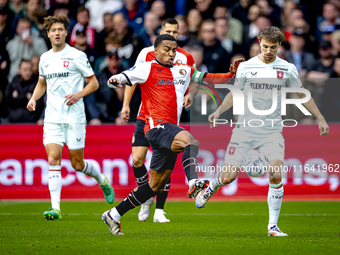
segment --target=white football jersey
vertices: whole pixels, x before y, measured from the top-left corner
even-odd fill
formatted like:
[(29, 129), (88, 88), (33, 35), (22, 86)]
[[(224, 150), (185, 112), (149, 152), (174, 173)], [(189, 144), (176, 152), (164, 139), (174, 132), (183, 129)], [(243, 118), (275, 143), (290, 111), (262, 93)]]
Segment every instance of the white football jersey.
[(94, 73), (85, 53), (74, 48), (66, 44), (65, 48), (58, 52), (54, 52), (52, 49), (41, 55), (39, 66), (39, 77), (46, 80), (47, 84), (47, 98), (44, 122), (57, 123), (86, 123), (86, 119), (85, 114), (83, 98), (82, 98), (76, 103), (68, 107), (65, 102), (65, 96), (69, 94), (74, 94), (80, 92), (84, 87), (84, 77), (87, 78), (94, 76)]
[[(237, 71), (235, 84), (239, 89), (243, 90), (244, 98), (244, 115), (239, 115), (236, 127), (233, 132), (243, 131), (256, 134), (266, 134), (276, 132), (282, 132), (281, 103), (281, 88), (286, 87), (301, 88), (302, 84), (296, 68), (295, 66), (282, 59), (276, 57), (276, 60), (268, 64), (266, 64), (259, 59), (259, 55), (247, 61), (240, 64)], [(249, 110), (248, 103), (248, 91), (251, 90), (253, 107), (257, 110), (267, 110), (272, 108), (273, 102), (273, 89), (277, 88), (277, 102), (276, 109), (272, 114), (264, 115), (256, 115)]]

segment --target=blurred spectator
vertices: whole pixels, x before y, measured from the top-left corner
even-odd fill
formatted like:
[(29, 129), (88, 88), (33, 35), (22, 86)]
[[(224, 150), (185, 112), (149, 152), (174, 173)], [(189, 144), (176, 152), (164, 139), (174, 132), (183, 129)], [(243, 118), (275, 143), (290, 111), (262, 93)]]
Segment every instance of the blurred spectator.
[(153, 2), (151, 6), (150, 11), (156, 14), (160, 20), (163, 20), (167, 18), (167, 10), (165, 2), (161, 0), (157, 0)]
[(11, 30), (11, 24), (8, 19), (8, 16), (10, 11), (7, 6), (2, 6), (4, 7), (0, 7), (0, 48), (4, 48), (8, 42), (10, 40), (13, 38), (14, 34)]
[(340, 99), (340, 88), (339, 84), (340, 72), (340, 57), (338, 56), (337, 56), (334, 61), (333, 71), (330, 76), (330, 79), (327, 80), (325, 85), (323, 94), (321, 98), (321, 111), (327, 122), (340, 122), (340, 102), (339, 97)]
[(95, 31), (90, 25), (89, 27), (90, 14), (88, 9), (82, 6), (78, 8), (77, 13), (77, 23), (73, 28), (70, 37), (70, 45), (73, 46), (74, 46), (76, 42), (75, 41), (76, 32), (80, 26), (84, 27), (86, 31), (87, 41), (88, 44), (91, 49), (93, 49), (95, 44)]
[(249, 52), (249, 58), (252, 58), (260, 54), (261, 52), (261, 48), (259, 43), (258, 42), (254, 42), (251, 46)]
[(132, 28), (134, 33), (139, 33), (139, 32), (143, 26), (144, 18), (145, 13), (147, 12), (146, 5), (143, 4), (143, 1), (133, 0), (125, 0), (124, 2), (124, 6), (117, 12), (119, 13), (123, 13), (125, 18), (128, 22), (127, 21), (128, 26)]
[(228, 37), (229, 24), (227, 18), (219, 18), (215, 20), (215, 27), (216, 35), (217, 39), (221, 42), (222, 47), (227, 51), (229, 55), (234, 55), (238, 50), (238, 45), (234, 43), (230, 37)]
[(113, 15), (110, 13), (106, 13), (103, 15), (103, 19), (104, 27), (99, 33), (96, 33), (95, 46), (95, 50), (98, 51), (99, 55), (102, 56), (106, 54), (105, 47), (105, 43), (104, 41), (107, 36), (111, 33), (113, 32), (113, 23), (112, 19)]
[(179, 32), (177, 40), (177, 44), (181, 47), (187, 46), (190, 41), (190, 45), (191, 44), (196, 42), (191, 42), (190, 34), (189, 34), (187, 21), (186, 20), (184, 16), (178, 15), (175, 18), (177, 21), (179, 25), (179, 29), (178, 32)]
[(10, 66), (10, 62), (8, 53), (5, 48), (1, 47), (0, 48), (0, 81), (1, 79), (0, 86), (0, 92), (1, 90), (4, 95), (5, 89), (8, 83), (7, 76), (9, 74)]
[(44, 12), (43, 6), (41, 5), (40, 0), (27, 0), (26, 5), (25, 3), (26, 10), (24, 13), (23, 11), (21, 15), (17, 15), (21, 18), (27, 18), (31, 23), (31, 34), (35, 36), (39, 36), (40, 33), (39, 32), (41, 28), (41, 24), (38, 19), (38, 18), (42, 12)]
[(244, 25), (243, 35), (244, 41), (243, 40), (243, 45), (249, 45), (251, 40), (252, 42), (254, 38), (256, 38), (260, 31), (256, 23), (258, 18), (260, 14), (260, 10), (259, 6), (255, 5), (251, 5), (249, 9), (248, 16), (250, 23)]
[(245, 56), (243, 54), (239, 53), (238, 53), (234, 55), (233, 55), (231, 59), (230, 63), (234, 63), (235, 61), (242, 58), (245, 59)]
[(99, 83), (99, 89), (95, 92), (85, 97), (85, 103), (90, 120), (89, 124), (98, 124), (101, 122), (115, 122), (119, 116), (119, 112), (121, 111), (124, 94), (124, 89), (120, 89), (114, 90), (110, 89), (107, 85), (107, 81), (111, 76), (119, 73), (125, 70), (120, 66), (121, 59), (118, 55), (118, 49), (114, 48), (111, 48), (107, 55), (108, 61), (108, 66), (101, 71), (96, 75)]
[(260, 14), (268, 17), (273, 25), (279, 27), (281, 26), (280, 15), (280, 8), (274, 4), (270, 4), (268, 0), (257, 0), (256, 3), (260, 8)]
[(331, 38), (332, 50), (333, 56), (338, 56), (340, 53), (340, 30), (339, 30), (332, 32)]
[(284, 32), (286, 39), (287, 42), (290, 42), (290, 38), (292, 34), (295, 30), (294, 29), (294, 22), (297, 20), (305, 19), (304, 18), (303, 12), (299, 9), (292, 9), (290, 13), (286, 14), (289, 16), (287, 16), (286, 25), (284, 29)]
[(32, 76), (33, 79), (38, 80), (39, 76), (39, 67), (40, 57), (38, 56), (33, 56), (31, 59)]
[(9, 4), (9, 0), (0, 0), (0, 10), (4, 8), (5, 8), (6, 14), (7, 12), (6, 22), (9, 27), (11, 27), (11, 30), (15, 30), (18, 17), (16, 17), (16, 15), (11, 9), (10, 11)]
[(89, 10), (90, 16), (89, 26), (93, 27), (97, 32), (101, 31), (104, 28), (103, 17), (105, 13), (113, 13), (119, 10), (123, 7), (123, 4), (121, 0), (90, 0), (85, 3), (85, 7)]
[[(250, 48), (253, 43), (258, 42), (257, 36), (259, 32), (260, 31), (264, 28), (272, 25), (271, 22), (268, 17), (260, 15), (259, 15), (254, 22), (250, 24), (248, 32), (245, 28), (244, 39), (242, 49), (242, 53), (247, 57), (249, 57)], [(257, 34), (256, 32), (257, 30)]]
[(332, 54), (332, 46), (330, 42), (328, 41), (321, 41), (319, 45), (319, 49), (318, 51), (320, 58), (319, 58), (313, 63), (312, 70), (308, 73), (307, 78), (312, 79), (319, 82), (315, 84), (321, 84), (324, 80), (328, 78), (333, 71), (334, 62), (334, 58)]
[(325, 27), (328, 27), (327, 30), (333, 29), (333, 31), (337, 29), (340, 29), (340, 20), (339, 13), (335, 6), (333, 4), (329, 3), (325, 3), (323, 6), (322, 16), (324, 20), (319, 23), (317, 27), (318, 28), (316, 32), (318, 37), (319, 41), (321, 41), (322, 33), (325, 32)]
[(6, 99), (9, 109), (9, 121), (12, 123), (25, 123), (36, 122), (41, 112), (43, 107), (41, 99), (37, 101), (36, 111), (31, 112), (26, 109), (26, 107), (33, 93), (37, 80), (32, 79), (32, 71), (31, 64), (30, 60), (21, 60), (19, 66), (19, 70), (18, 75), (14, 77), (13, 81), (7, 86), (5, 95)]
[(98, 53), (94, 50), (89, 47), (87, 40), (86, 32), (84, 27), (80, 25), (76, 31), (75, 39), (75, 43), (74, 47), (79, 50), (84, 52), (87, 56), (88, 59), (92, 67), (94, 67), (95, 61), (98, 55)]
[(144, 45), (148, 47), (149, 46), (153, 45), (154, 41), (155, 40), (159, 33), (161, 22), (161, 21), (158, 16), (154, 13), (150, 11), (146, 13), (144, 17), (144, 25), (140, 32), (140, 36), (142, 39), (144, 43)]
[(31, 37), (31, 25), (30, 21), (24, 18), (20, 18), (18, 22), (16, 31), (17, 33), (13, 39), (9, 41), (6, 47), (7, 51), (9, 55), (11, 64), (10, 67), (10, 72), (8, 78), (10, 83), (15, 75), (17, 75), (19, 65), (22, 59), (31, 59), (34, 54), (39, 56), (43, 53), (47, 51), (47, 47), (43, 38), (37, 37)]
[(70, 12), (69, 7), (67, 4), (63, 3), (56, 3), (52, 5), (49, 10), (50, 15), (55, 16), (57, 16), (59, 13), (63, 13), (69, 17), (70, 23), (68, 28), (70, 31), (72, 30), (74, 26), (77, 22), (74, 18), (70, 16)]
[(316, 40), (315, 36), (310, 33), (310, 28), (307, 22), (303, 19), (296, 19), (293, 23), (293, 27), (294, 31), (301, 31), (305, 36), (306, 43), (305, 44), (305, 50), (309, 52), (314, 53), (314, 55), (317, 55), (318, 48), (318, 44)]
[(204, 52), (202, 47), (198, 45), (193, 45), (189, 50), (193, 57), (196, 65), (196, 69), (202, 72), (208, 72), (208, 70), (207, 66), (203, 64)]
[(239, 2), (235, 4), (235, 7), (232, 13), (232, 17), (233, 17), (239, 20), (244, 24), (246, 24), (249, 22), (247, 16), (248, 16), (248, 12), (249, 8), (253, 1), (251, 0), (240, 0)]
[(9, 8), (16, 14), (20, 14), (18, 15), (23, 16), (27, 11), (24, 3), (23, 0), (11, 0), (9, 4)]
[(215, 9), (214, 16), (215, 21), (219, 18), (227, 18), (228, 20), (229, 27), (228, 32), (228, 37), (232, 39), (236, 44), (240, 45), (242, 44), (243, 36), (243, 25), (238, 19), (234, 18), (229, 14), (228, 9), (223, 3), (218, 3)]
[(299, 9), (298, 6), (298, 4), (293, 0), (285, 0), (284, 7), (282, 8), (281, 17), (281, 21), (282, 27), (286, 27), (288, 22), (289, 16), (292, 12), (295, 9)]
[(196, 6), (196, 10), (197, 8), (200, 12), (203, 19), (204, 20), (208, 19), (212, 19), (215, 10), (216, 4), (217, 1), (209, 0), (195, 0)]
[(130, 67), (134, 66), (137, 57), (139, 53), (145, 46), (144, 42), (143, 41), (138, 35), (133, 32), (133, 28), (127, 26), (128, 22), (129, 21), (125, 18), (124, 14), (119, 12), (119, 13), (114, 14), (113, 19), (114, 36), (120, 41), (122, 45), (122, 49), (120, 49), (119, 53), (122, 58), (126, 58), (129, 62)]
[(284, 60), (288, 60), (286, 58), (286, 48), (281, 44), (277, 52), (277, 56), (282, 59)]
[(290, 50), (287, 51), (286, 54), (287, 61), (294, 64), (297, 70), (302, 77), (306, 77), (305, 76), (312, 68), (313, 64), (315, 60), (313, 54), (308, 52), (304, 50), (305, 42), (305, 35), (302, 31), (298, 30), (296, 31), (295, 31), (291, 37), (290, 42)]
[(327, 25), (323, 27), (321, 33), (321, 40), (325, 40), (329, 41), (331, 40), (331, 36), (332, 34), (336, 29), (336, 27), (332, 25)]
[(230, 61), (230, 57), (225, 49), (221, 45), (221, 43), (217, 40), (216, 36), (215, 27), (215, 22), (212, 20), (203, 21), (201, 28), (201, 37), (202, 41), (201, 45), (204, 51), (204, 58), (203, 63), (208, 67), (208, 71), (212, 73), (219, 73), (226, 72), (226, 70), (229, 70)]
[(198, 32), (199, 32), (202, 21), (202, 17), (200, 12), (196, 9), (191, 9), (188, 14), (187, 19), (189, 35), (190, 35), (190, 43), (192, 44), (196, 44), (198, 41)]

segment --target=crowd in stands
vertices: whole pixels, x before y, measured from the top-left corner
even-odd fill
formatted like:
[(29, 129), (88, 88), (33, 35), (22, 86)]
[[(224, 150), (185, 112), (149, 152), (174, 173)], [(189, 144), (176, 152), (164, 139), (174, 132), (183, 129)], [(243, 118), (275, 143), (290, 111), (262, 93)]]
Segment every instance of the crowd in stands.
[[(248, 59), (261, 53), (257, 36), (260, 30), (271, 25), (280, 27), (287, 38), (278, 51), (278, 56), (295, 65), (303, 81), (304, 86), (311, 91), (313, 97), (328, 122), (340, 122), (340, 82), (336, 78), (340, 78), (340, 0), (315, 1), (299, 0), (123, 0), (0, 0), (0, 123), (41, 123), (44, 115), (44, 99), (40, 100), (36, 111), (32, 113), (25, 109), (32, 94), (38, 78), (39, 56), (51, 48), (49, 40), (45, 36), (46, 32), (43, 27), (44, 17), (64, 13), (70, 18), (69, 35), (67, 41), (70, 45), (86, 53), (100, 85), (96, 92), (86, 97), (84, 101), (89, 124), (113, 123), (120, 124), (125, 122), (119, 117), (125, 89), (113, 90), (108, 88), (106, 82), (109, 77), (133, 66), (139, 53), (144, 47), (151, 46), (159, 33), (162, 20), (174, 17), (179, 23), (178, 45), (192, 53), (198, 70), (212, 72), (228, 72), (231, 61), (243, 57)], [(131, 122), (135, 121), (140, 101), (140, 90), (137, 88), (131, 102)], [(306, 124), (315, 123), (314, 118), (304, 118), (296, 107), (288, 110), (288, 115)], [(181, 120), (189, 121), (189, 113), (185, 110)], [(194, 104), (192, 110), (200, 106)]]

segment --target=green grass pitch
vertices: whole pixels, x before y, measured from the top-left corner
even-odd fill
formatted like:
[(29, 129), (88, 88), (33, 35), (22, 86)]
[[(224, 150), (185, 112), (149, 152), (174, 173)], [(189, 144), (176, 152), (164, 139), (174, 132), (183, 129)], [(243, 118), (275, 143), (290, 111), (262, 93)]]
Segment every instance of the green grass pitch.
[(171, 223), (160, 224), (151, 222), (155, 206), (152, 207), (149, 219), (145, 222), (139, 222), (137, 218), (138, 208), (127, 213), (121, 220), (123, 236), (117, 236), (111, 235), (108, 228), (101, 220), (101, 213), (111, 208), (108, 204), (101, 202), (62, 202), (62, 221), (44, 221), (42, 214), (49, 207), (51, 203), (34, 203), (0, 202), (0, 254), (105, 254), (177, 254), (309, 254), (340, 254), (340, 202), (284, 202), (281, 211), (279, 226), (290, 237), (267, 237), (267, 230), (268, 211), (266, 202), (209, 202), (206, 209), (197, 209), (193, 202), (168, 202), (165, 208)]

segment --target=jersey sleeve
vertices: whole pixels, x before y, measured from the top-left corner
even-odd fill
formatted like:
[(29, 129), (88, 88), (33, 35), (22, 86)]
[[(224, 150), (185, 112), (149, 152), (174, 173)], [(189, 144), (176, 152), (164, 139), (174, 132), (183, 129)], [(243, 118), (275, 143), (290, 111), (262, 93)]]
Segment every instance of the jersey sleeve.
[(242, 90), (244, 89), (244, 85), (246, 81), (245, 70), (244, 65), (245, 64), (241, 63), (238, 68), (237, 70), (236, 77), (234, 85), (235, 86)]
[(191, 68), (191, 80), (192, 82), (201, 83), (207, 83), (211, 85), (218, 84), (226, 83), (230, 81), (230, 79), (234, 78), (236, 76), (235, 75), (229, 72), (230, 73), (217, 73), (215, 74), (211, 73), (201, 72), (196, 69), (192, 67)]
[(193, 67), (196, 68), (196, 65), (194, 60), (191, 54), (190, 53), (187, 57), (187, 63), (188, 65)]
[(124, 82), (130, 86), (131, 86), (137, 83), (142, 84), (148, 79), (150, 71), (151, 65), (151, 63), (149, 62), (145, 62), (147, 63), (138, 64), (131, 68), (121, 73), (125, 78), (127, 80)]
[(146, 62), (145, 61), (145, 50), (143, 49), (138, 55), (136, 60), (135, 65), (142, 63)]
[(302, 85), (301, 80), (299, 76), (298, 72), (295, 66), (292, 63), (291, 68), (289, 74), (289, 79), (287, 81), (287, 87), (298, 88), (302, 88)]
[(43, 80), (45, 79), (45, 75), (43, 69), (43, 63), (42, 65), (43, 60), (42, 62), (40, 57), (39, 66), (39, 78)]
[(82, 53), (77, 59), (76, 63), (76, 67), (79, 71), (85, 78), (89, 78), (95, 75), (89, 61), (85, 53)]

